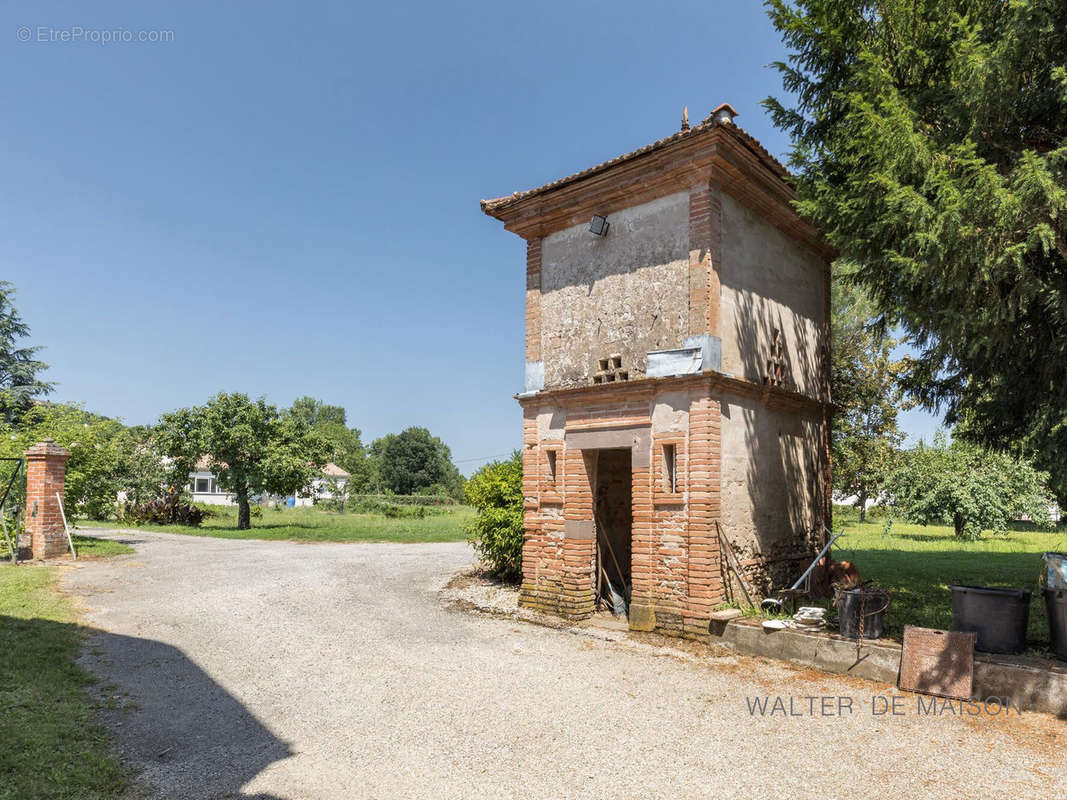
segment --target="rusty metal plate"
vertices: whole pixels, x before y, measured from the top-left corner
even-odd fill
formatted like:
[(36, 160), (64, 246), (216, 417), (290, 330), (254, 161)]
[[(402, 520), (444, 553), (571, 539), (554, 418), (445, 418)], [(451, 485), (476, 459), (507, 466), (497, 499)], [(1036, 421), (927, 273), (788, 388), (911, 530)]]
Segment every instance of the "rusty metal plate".
[(951, 632), (905, 625), (899, 683), (900, 689), (958, 699), (970, 699), (973, 689), (974, 646), (976, 639), (976, 633)]

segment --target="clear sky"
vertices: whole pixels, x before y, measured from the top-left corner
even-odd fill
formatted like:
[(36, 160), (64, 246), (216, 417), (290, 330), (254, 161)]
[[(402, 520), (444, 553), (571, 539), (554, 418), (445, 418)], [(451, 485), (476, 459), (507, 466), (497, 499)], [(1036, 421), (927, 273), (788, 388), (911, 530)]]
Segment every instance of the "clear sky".
[[(219, 390), (243, 391), (282, 406), (305, 393), (344, 407), (366, 441), (413, 424), (427, 427), (450, 445), (464, 472), (521, 444), (521, 417), (513, 395), (523, 384), (524, 242), (481, 213), (477, 201), (533, 187), (676, 132), (684, 103), (696, 122), (725, 100), (740, 111), (739, 123), (781, 158), (788, 147), (758, 104), (780, 88), (776, 73), (765, 65), (785, 55), (758, 2), (376, 3), (117, 3), (100, 1), (8, 3), (0, 10), (0, 164), (0, 276), (18, 287), (17, 303), (58, 385), (55, 397), (134, 423), (151, 423), (163, 412), (204, 401)], [(912, 436), (933, 430), (930, 416), (912, 411), (903, 418)]]

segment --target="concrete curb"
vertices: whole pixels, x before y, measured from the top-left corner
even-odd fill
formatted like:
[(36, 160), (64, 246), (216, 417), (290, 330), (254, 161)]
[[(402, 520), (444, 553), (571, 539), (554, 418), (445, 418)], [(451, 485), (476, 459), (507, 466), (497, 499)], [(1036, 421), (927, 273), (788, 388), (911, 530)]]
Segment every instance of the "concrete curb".
[[(713, 628), (706, 641), (741, 655), (769, 658), (829, 673), (850, 676), (897, 686), (902, 646), (890, 640), (851, 640), (829, 632), (813, 633), (789, 629), (773, 632), (765, 631), (759, 623), (742, 618), (723, 623), (712, 623)], [(1004, 656), (975, 653), (973, 694), (977, 698), (1003, 698), (1025, 710), (1048, 713), (1067, 719), (1067, 664), (1033, 658)], [(490, 616), (526, 622), (573, 634), (614, 641), (624, 641), (632, 637), (627, 631), (604, 628), (595, 622), (571, 623), (552, 616), (516, 607), (510, 608), (482, 603), (468, 595), (450, 592), (446, 588), (441, 595), (452, 607)]]

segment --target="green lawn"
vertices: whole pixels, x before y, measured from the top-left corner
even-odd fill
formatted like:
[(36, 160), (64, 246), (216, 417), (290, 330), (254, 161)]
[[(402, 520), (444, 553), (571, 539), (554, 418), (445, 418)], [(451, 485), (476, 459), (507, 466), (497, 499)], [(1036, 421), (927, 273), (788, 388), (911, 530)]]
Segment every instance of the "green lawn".
[(86, 690), (91, 678), (73, 663), (82, 645), (81, 629), (76, 625), (70, 601), (54, 590), (55, 569), (45, 567), (0, 565), (0, 799), (23, 800), (34, 798), (93, 800), (120, 796), (128, 784), (127, 775), (110, 752), (107, 733), (94, 719), (93, 707)]
[(1031, 607), (1029, 637), (1032, 647), (1038, 650), (1046, 649), (1049, 635), (1044, 604), (1037, 582), (1042, 569), (1041, 554), (1046, 551), (1067, 552), (1067, 531), (1041, 532), (1023, 524), (1000, 536), (987, 531), (979, 541), (969, 542), (956, 540), (950, 527), (913, 525), (894, 521), (889, 536), (884, 536), (884, 518), (860, 524), (852, 511), (835, 507), (835, 531), (844, 527), (845, 535), (835, 544), (835, 559), (854, 561), (864, 579), (891, 590), (891, 604), (887, 618), (889, 636), (900, 639), (905, 624), (951, 630), (952, 618), (950, 584), (1031, 589), (1034, 593)]
[[(364, 541), (413, 542), (441, 542), (465, 539), (464, 526), (476, 516), (474, 510), (465, 506), (428, 507), (428, 516), (421, 518), (408, 517), (394, 518), (372, 513), (340, 513), (309, 508), (264, 509), (260, 517), (253, 517), (251, 530), (242, 531), (236, 530), (236, 507), (219, 507), (214, 516), (205, 519), (200, 527), (147, 525), (140, 529), (200, 536), (240, 539), (351, 542)], [(80, 527), (117, 527), (115, 522), (78, 521)]]

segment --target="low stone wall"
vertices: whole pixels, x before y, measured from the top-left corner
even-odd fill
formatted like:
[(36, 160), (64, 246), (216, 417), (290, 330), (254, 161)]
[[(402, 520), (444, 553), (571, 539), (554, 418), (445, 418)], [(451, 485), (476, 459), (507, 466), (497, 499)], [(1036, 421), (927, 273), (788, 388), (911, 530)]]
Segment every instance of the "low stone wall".
[[(713, 623), (710, 641), (744, 654), (778, 659), (834, 674), (844, 674), (894, 685), (898, 682), (902, 646), (890, 640), (851, 640), (829, 632), (813, 633), (789, 629), (772, 632), (765, 631), (759, 622), (748, 620), (735, 620), (728, 623)], [(995, 697), (1008, 699), (1027, 710), (1045, 712), (1067, 719), (1067, 663), (1019, 656), (1004, 656), (975, 653), (973, 696), (980, 698)]]

